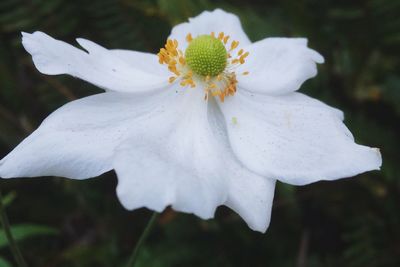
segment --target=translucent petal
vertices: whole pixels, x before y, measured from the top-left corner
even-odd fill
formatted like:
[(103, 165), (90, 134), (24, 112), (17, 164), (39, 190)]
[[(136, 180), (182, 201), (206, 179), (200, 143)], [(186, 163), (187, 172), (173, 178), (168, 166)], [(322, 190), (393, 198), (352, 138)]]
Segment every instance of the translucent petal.
[(157, 106), (167, 101), (163, 94), (155, 95), (142, 95), (141, 97), (131, 94), (113, 93), (109, 92), (83, 98), (69, 103), (54, 112), (44, 120), (40, 127), (22, 142), (0, 162), (0, 177), (7, 178), (14, 177), (59, 176), (78, 179), (94, 177), (112, 169), (112, 159), (115, 147), (122, 142), (134, 127), (134, 121), (149, 112)]
[(231, 13), (228, 13), (220, 9), (216, 9), (213, 11), (205, 11), (195, 17), (189, 19), (189, 22), (182, 23), (177, 25), (173, 28), (169, 39), (175, 39), (178, 41), (180, 49), (185, 50), (187, 46), (186, 37), (189, 33), (195, 38), (196, 36), (206, 34), (210, 34), (214, 31), (217, 36), (219, 32), (224, 32), (225, 34), (230, 36), (231, 40), (239, 41), (240, 45), (245, 46), (251, 43), (244, 31), (243, 30), (239, 18), (235, 15)]
[[(308, 79), (316, 76), (317, 72), (316, 63), (324, 63), (323, 57), (315, 51), (307, 47), (307, 40), (300, 38), (267, 38), (243, 48), (250, 53), (244, 64), (237, 68), (239, 86), (252, 92), (260, 93), (270, 95), (281, 95), (298, 90), (303, 83)], [(250, 73), (244, 76), (239, 74), (247, 71)]]
[[(140, 56), (140, 52), (135, 53), (140, 60), (137, 66), (130, 64), (123, 60), (112, 51), (106, 49), (90, 41), (83, 39), (77, 39), (78, 43), (88, 51), (88, 53), (64, 42), (55, 39), (41, 32), (35, 32), (31, 34), (27, 33), (22, 33), (23, 37), (22, 42), (24, 47), (32, 56), (34, 64), (39, 71), (44, 74), (53, 75), (68, 74), (86, 81), (107, 90), (125, 92), (142, 92), (157, 89), (164, 86), (168, 83), (168, 77), (159, 75), (159, 73), (145, 71), (158, 63), (156, 57), (152, 57)], [(149, 65), (151, 67), (143, 67)]]
[(246, 174), (231, 176), (228, 199), (225, 205), (237, 212), (247, 223), (249, 227), (253, 230), (261, 232), (265, 232), (270, 224), (270, 220), (274, 194), (275, 186), (275, 180), (262, 177), (253, 173), (249, 173), (246, 169)]
[(228, 143), (222, 116), (215, 102), (207, 102), (203, 100), (203, 91), (195, 89), (186, 92), (184, 99), (174, 105), (166, 106), (162, 112), (157, 111), (147, 115), (146, 119), (135, 121), (137, 133), (117, 149), (114, 165), (119, 180), (117, 191), (120, 200), (127, 209), (133, 209), (144, 207), (159, 211), (170, 205), (176, 210), (195, 214), (205, 219), (213, 217), (216, 208), (220, 205), (226, 204), (244, 218), (251, 228), (260, 231), (265, 231), (269, 223), (273, 195), (274, 181), (265, 179), (251, 172), (240, 164), (233, 155)]
[[(381, 165), (381, 157), (378, 149), (356, 144), (350, 132), (342, 122), (340, 114), (334, 109), (318, 101), (314, 100), (299, 93), (294, 93), (279, 97), (251, 94), (240, 90), (235, 96), (227, 99), (225, 103), (219, 104), (225, 117), (230, 141), (232, 148), (239, 160), (251, 170), (262, 175), (283, 181), (291, 184), (300, 185), (311, 183), (320, 180), (332, 180), (352, 176), (367, 171), (379, 169)], [(230, 118), (235, 118), (234, 124)]]

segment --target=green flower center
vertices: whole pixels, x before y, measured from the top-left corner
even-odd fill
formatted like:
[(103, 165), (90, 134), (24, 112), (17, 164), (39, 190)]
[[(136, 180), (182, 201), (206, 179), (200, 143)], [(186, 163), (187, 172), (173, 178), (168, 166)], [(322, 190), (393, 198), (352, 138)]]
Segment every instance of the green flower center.
[(188, 46), (185, 52), (186, 61), (191, 70), (196, 74), (204, 76), (209, 76), (211, 77), (216, 76), (224, 71), (227, 63), (227, 52), (225, 47), (223, 43), (218, 39), (209, 35), (200, 35), (191, 41)]

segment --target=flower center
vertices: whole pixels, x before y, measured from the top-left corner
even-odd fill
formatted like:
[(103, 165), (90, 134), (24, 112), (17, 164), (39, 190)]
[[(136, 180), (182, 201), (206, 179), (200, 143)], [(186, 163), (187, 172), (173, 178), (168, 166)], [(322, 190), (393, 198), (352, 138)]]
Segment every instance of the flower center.
[[(246, 58), (250, 54), (242, 49), (235, 51), (239, 47), (239, 42), (234, 40), (229, 43), (228, 41), (230, 37), (222, 32), (220, 32), (217, 37), (213, 31), (210, 35), (201, 35), (194, 38), (190, 33), (186, 36), (186, 40), (189, 44), (184, 53), (178, 47), (178, 41), (169, 39), (163, 48), (161, 48), (158, 54), (160, 64), (164, 64), (168, 66), (168, 70), (174, 74), (169, 78), (169, 82), (172, 83), (179, 79), (181, 87), (189, 87), (193, 88), (200, 84), (204, 89), (206, 101), (211, 96), (219, 97), (222, 103), (227, 96), (233, 96), (236, 92), (238, 82), (236, 78), (237, 75), (235, 71), (236, 67), (245, 63)], [(244, 71), (240, 75), (248, 75), (249, 71)]]
[(196, 74), (204, 76), (216, 76), (224, 71), (227, 63), (227, 52), (225, 47), (222, 42), (218, 39), (209, 35), (200, 35), (191, 41), (185, 52), (186, 61), (190, 69)]

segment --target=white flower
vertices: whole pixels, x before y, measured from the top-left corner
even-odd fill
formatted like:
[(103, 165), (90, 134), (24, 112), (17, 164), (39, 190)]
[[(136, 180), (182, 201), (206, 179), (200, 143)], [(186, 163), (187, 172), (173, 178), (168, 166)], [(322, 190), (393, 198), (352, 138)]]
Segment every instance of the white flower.
[(130, 210), (143, 207), (161, 212), (169, 204), (176, 210), (195, 214), (204, 219), (213, 218), (216, 207), (226, 205), (238, 213), (252, 229), (265, 232), (269, 224), (276, 179), (296, 186), (323, 180), (333, 180), (381, 168), (381, 156), (377, 149), (356, 144), (351, 134), (342, 122), (342, 112), (319, 101), (296, 92), (304, 81), (317, 75), (316, 63), (323, 63), (323, 57), (307, 47), (307, 40), (299, 38), (267, 38), (252, 44), (244, 32), (237, 17), (221, 10), (200, 13), (200, 15), (174, 27), (165, 48), (157, 55), (125, 50), (108, 50), (88, 40), (76, 39), (85, 51), (55, 39), (41, 32), (23, 33), (23, 45), (32, 56), (35, 65), (40, 72), (51, 75), (68, 74), (104, 88), (106, 92), (71, 102), (54, 112), (28, 137), (0, 162), (0, 177), (61, 176), (76, 179), (86, 179), (114, 169), (118, 177), (117, 194), (124, 207)]

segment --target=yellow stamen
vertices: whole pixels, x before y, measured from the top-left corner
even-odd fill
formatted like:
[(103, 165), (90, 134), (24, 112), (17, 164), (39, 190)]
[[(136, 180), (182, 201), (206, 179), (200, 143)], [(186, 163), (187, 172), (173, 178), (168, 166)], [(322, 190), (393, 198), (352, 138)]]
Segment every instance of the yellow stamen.
[(228, 40), (228, 39), (231, 37), (227, 35), (227, 37), (226, 35), (223, 39), (224, 44), (227, 44)]
[(249, 55), (249, 52), (246, 52), (240, 57), (245, 58)]
[(191, 42), (193, 39), (191, 33), (189, 33), (188, 35), (187, 33), (186, 40), (187, 42)]
[(208, 88), (210, 89), (213, 89), (217, 87), (217, 85), (213, 83), (211, 84), (210, 85)]
[(232, 41), (230, 51), (231, 51), (237, 48), (239, 44), (239, 41)]
[[(175, 83), (178, 79), (180, 86), (195, 88), (198, 83), (203, 86), (205, 94), (203, 99), (208, 100), (210, 96), (217, 97), (223, 103), (228, 96), (233, 96), (236, 92), (238, 83), (234, 69), (239, 64), (244, 64), (250, 53), (241, 49), (234, 55), (232, 51), (239, 47), (239, 42), (235, 40), (231, 40), (229, 44), (230, 37), (223, 32), (219, 32), (217, 38), (214, 32), (209, 35), (221, 41), (222, 45), (225, 47), (227, 60), (225, 69), (220, 73), (215, 76), (209, 75), (204, 76), (192, 70), (185, 55), (186, 51), (178, 50), (178, 41), (174, 39), (168, 39), (164, 47), (159, 50), (158, 57), (159, 64), (165, 64), (167, 68), (175, 75), (168, 78), (168, 83)], [(193, 37), (189, 32), (186, 36), (186, 41), (189, 43), (195, 39)], [(240, 75), (248, 75), (249, 71), (242, 71)]]

